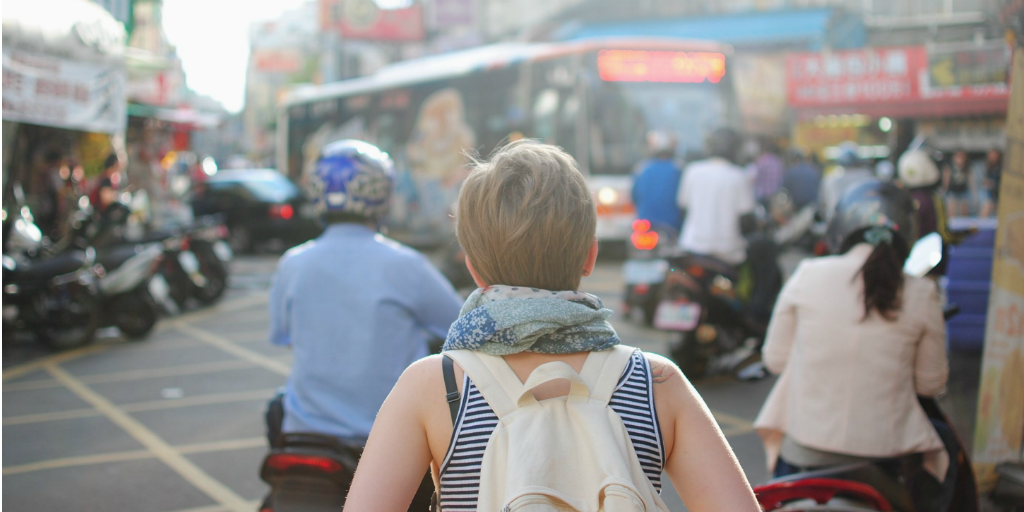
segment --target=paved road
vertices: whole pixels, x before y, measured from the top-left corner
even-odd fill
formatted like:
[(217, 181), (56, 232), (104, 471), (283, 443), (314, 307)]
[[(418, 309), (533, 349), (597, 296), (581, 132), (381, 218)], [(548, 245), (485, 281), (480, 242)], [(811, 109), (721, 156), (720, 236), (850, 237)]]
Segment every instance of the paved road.
[[(236, 259), (229, 293), (218, 306), (163, 320), (146, 341), (130, 343), (110, 335), (92, 346), (58, 354), (45, 353), (34, 344), (5, 344), (3, 354), (3, 508), (12, 511), (89, 511), (188, 512), (253, 511), (266, 489), (256, 474), (265, 449), (262, 413), (266, 402), (290, 371), (290, 352), (267, 344), (266, 292), (276, 260), (272, 255)], [(750, 424), (773, 381), (742, 383), (723, 378), (696, 383), (717, 418), (753, 484), (766, 480), (763, 452)], [(608, 306), (618, 311), (622, 287), (617, 263), (601, 263), (592, 277), (584, 280), (584, 289), (599, 294)], [(667, 335), (635, 325), (618, 315), (612, 320), (624, 341), (654, 352), (666, 352)], [(664, 494), (672, 510), (685, 509), (671, 487)]]

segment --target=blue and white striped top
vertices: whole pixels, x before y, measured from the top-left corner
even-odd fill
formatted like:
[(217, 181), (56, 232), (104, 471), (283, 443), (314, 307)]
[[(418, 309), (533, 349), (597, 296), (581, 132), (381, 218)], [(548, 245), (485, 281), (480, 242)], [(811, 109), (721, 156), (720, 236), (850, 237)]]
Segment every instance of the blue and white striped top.
[[(440, 472), (440, 509), (444, 512), (475, 511), (478, 499), (481, 466), (484, 452), (491, 435), (498, 423), (498, 418), (467, 374), (464, 381), (463, 391), (450, 445)], [(661, 492), (661, 475), (664, 465), (664, 450), (654, 402), (650, 367), (646, 358), (640, 350), (636, 350), (624, 371), (608, 404), (622, 419), (644, 471), (657, 491)]]

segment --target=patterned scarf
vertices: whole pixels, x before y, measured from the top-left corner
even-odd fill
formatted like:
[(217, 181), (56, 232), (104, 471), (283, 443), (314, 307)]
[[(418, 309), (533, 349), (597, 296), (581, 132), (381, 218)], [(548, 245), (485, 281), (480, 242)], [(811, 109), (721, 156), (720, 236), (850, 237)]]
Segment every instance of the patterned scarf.
[(534, 288), (496, 285), (476, 290), (469, 296), (460, 313), (459, 317), (451, 326), (443, 350), (466, 349), (476, 350), (493, 355), (507, 355), (526, 351), (554, 354), (607, 350), (620, 342), (615, 330), (607, 320), (612, 314), (597, 296), (575, 291), (551, 291)]

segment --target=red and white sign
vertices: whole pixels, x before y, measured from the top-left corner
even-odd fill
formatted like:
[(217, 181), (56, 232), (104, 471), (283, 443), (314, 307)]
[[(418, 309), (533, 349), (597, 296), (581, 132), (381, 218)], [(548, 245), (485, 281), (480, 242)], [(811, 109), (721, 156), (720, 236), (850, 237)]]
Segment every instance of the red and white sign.
[(406, 7), (385, 9), (380, 7), (375, 0), (320, 0), (321, 26), (324, 30), (338, 31), (344, 38), (356, 40), (391, 41), (422, 41), (425, 36), (423, 8), (420, 2), (411, 3)]
[(114, 133), (124, 129), (127, 121), (127, 102), (125, 92), (126, 73), (123, 69), (87, 62), (79, 62), (3, 48), (2, 118), (8, 120), (99, 133)]
[(906, 47), (871, 48), (823, 53), (796, 53), (787, 56), (787, 99), (791, 107), (818, 113), (857, 113), (892, 116), (916, 116), (931, 117), (955, 114), (1004, 112), (1007, 107), (1009, 88), (1007, 84), (996, 84), (944, 87), (930, 86), (928, 54), (924, 45)]

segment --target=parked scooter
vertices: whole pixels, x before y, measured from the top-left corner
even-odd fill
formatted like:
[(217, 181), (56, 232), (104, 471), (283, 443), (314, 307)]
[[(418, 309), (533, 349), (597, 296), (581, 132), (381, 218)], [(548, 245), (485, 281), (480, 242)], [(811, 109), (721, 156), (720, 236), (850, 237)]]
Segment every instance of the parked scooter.
[(103, 269), (95, 265), (95, 252), (91, 249), (71, 252), (47, 259), (29, 256), (30, 251), (42, 241), (41, 231), (35, 225), (27, 206), (11, 212), (8, 220), (10, 229), (5, 229), (5, 252), (3, 256), (3, 329), (5, 338), (14, 330), (32, 330), (40, 340), (52, 348), (66, 349), (85, 345), (93, 341), (100, 318), (100, 298), (96, 282)]
[(209, 219), (189, 228), (149, 233), (139, 242), (158, 242), (162, 244), (164, 255), (160, 268), (160, 272), (168, 283), (170, 296), (174, 302), (176, 311), (185, 308), (189, 298), (193, 297), (204, 305), (212, 304), (220, 298), (227, 288), (228, 266), (233, 257), (233, 253), (225, 241), (227, 230), (225, 226), (214, 219)]
[[(900, 482), (871, 462), (849, 464), (825, 468), (776, 479), (755, 488), (758, 499), (765, 511), (805, 511), (863, 512), (872, 511), (917, 512), (975, 512), (979, 510), (978, 495), (972, 466), (962, 441), (934, 398), (919, 397), (921, 405), (929, 419), (949, 427), (939, 432), (949, 456), (951, 466), (947, 474), (948, 486), (940, 490), (934, 481), (924, 482), (928, 478), (918, 465), (909, 460), (904, 465)], [(920, 239), (915, 245), (905, 264), (904, 273), (920, 277), (925, 275), (941, 261), (941, 237), (933, 233)], [(916, 509), (915, 500), (919, 506), (922, 501), (933, 501), (931, 509)], [(954, 305), (946, 308), (947, 319), (960, 310)], [(913, 496), (908, 489), (908, 484), (919, 489)], [(922, 491), (920, 487), (928, 485), (932, 488)]]
[(625, 313), (630, 317), (634, 311), (639, 311), (645, 324), (653, 325), (660, 300), (664, 281), (669, 268), (668, 258), (676, 249), (677, 230), (666, 226), (656, 225), (645, 219), (637, 219), (632, 224), (632, 232), (627, 249), (627, 259), (623, 266), (623, 274), (626, 285), (624, 304)]
[(176, 307), (169, 296), (169, 284), (159, 272), (164, 250), (161, 242), (120, 244), (123, 239), (121, 232), (126, 224), (129, 214), (128, 207), (121, 203), (112, 203), (98, 220), (86, 209), (79, 211), (72, 223), (72, 231), (62, 243), (52, 249), (57, 254), (94, 245), (97, 249), (97, 260), (106, 271), (97, 284), (102, 298), (100, 326), (117, 326), (125, 336), (131, 339), (139, 339), (147, 335), (155, 325), (161, 311), (173, 311)]

